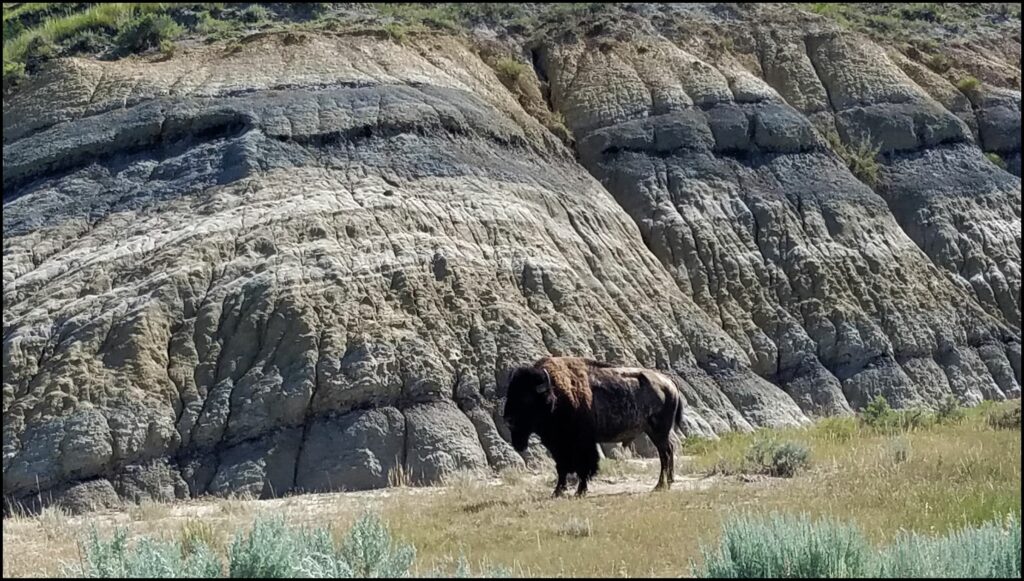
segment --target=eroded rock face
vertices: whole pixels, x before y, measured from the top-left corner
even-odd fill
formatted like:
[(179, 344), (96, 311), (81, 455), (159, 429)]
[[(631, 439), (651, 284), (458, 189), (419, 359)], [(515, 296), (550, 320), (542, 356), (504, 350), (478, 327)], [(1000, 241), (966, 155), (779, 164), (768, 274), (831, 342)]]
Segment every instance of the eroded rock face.
[[(986, 162), (962, 121), (933, 101), (875, 51), (856, 52), (842, 36), (807, 39), (808, 54), (776, 46), (777, 37), (767, 41), (777, 70), (770, 78), (789, 79), (777, 55), (796, 53), (805, 66), (796, 70), (824, 75), (818, 92), (809, 81), (778, 82), (780, 91), (803, 89), (793, 100), (809, 115), (835, 110), (835, 124), (844, 140), (870, 134), (892, 158), (882, 171), (881, 196), (852, 176), (815, 132), (813, 124), (767, 84), (727, 68), (719, 70), (666, 41), (635, 42), (597, 51), (585, 43), (561, 45), (545, 55), (545, 67), (552, 71), (552, 97), (564, 110), (579, 145), (581, 162), (606, 187), (640, 227), (645, 242), (672, 275), (677, 285), (744, 349), (754, 371), (780, 385), (807, 414), (842, 414), (880, 394), (900, 406), (927, 405), (950, 392), (967, 401), (1001, 397), (1017, 388), (999, 371), (1001, 387), (981, 362), (982, 351), (998, 369), (1010, 368), (1020, 320), (1012, 298), (1019, 295), (1019, 205), (1014, 215), (1014, 195), (1019, 202), (1019, 181)], [(936, 154), (961, 156), (974, 165), (959, 165), (959, 172), (992, 199), (989, 203), (959, 192), (951, 202), (988, 217), (987, 233), (1002, 269), (994, 268), (1000, 292), (971, 297), (961, 285), (951, 284), (911, 240), (923, 230), (934, 236), (933, 224), (900, 230), (904, 209), (916, 197), (939, 198), (937, 183), (944, 178), (943, 190), (955, 188), (949, 172), (911, 185), (891, 182), (925, 174), (925, 168), (900, 168), (910, 160)], [(602, 78), (619, 78), (619, 91), (604, 91)], [(732, 400), (749, 417), (758, 404)], [(987, 260), (980, 246), (975, 255)]]
[[(575, 153), (530, 115), (463, 41), (437, 37), (399, 45), (372, 37), (264, 35), (231, 52), (217, 45), (184, 50), (166, 62), (65, 60), (4, 103), (4, 494), (15, 501), (41, 497), (79, 507), (244, 491), (264, 498), (294, 491), (375, 488), (404, 473), (413, 483), (433, 483), (455, 469), (522, 467), (500, 420), (503, 380), (510, 369), (546, 354), (578, 355), (663, 369), (676, 378), (687, 401), (686, 432), (709, 436), (728, 430), (806, 423), (812, 416), (850, 412), (880, 393), (896, 406), (932, 405), (950, 392), (966, 402), (1020, 396), (1020, 181), (987, 161), (981, 150), (1020, 155), (1005, 120), (1019, 119), (1019, 91), (991, 92), (984, 105), (951, 110), (876, 47), (861, 47), (842, 35), (755, 29), (758, 67), (730, 57), (708, 61), (651, 29), (612, 44), (569, 37), (536, 51), (551, 103), (575, 136)], [(875, 190), (855, 179), (821, 137), (830, 126), (846, 141), (869, 134), (886, 152)]]

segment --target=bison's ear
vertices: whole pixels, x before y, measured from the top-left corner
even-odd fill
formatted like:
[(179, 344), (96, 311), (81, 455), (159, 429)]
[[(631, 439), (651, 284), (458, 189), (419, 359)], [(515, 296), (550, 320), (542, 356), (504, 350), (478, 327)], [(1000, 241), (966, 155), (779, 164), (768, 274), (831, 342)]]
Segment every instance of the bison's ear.
[(551, 389), (551, 381), (550, 376), (547, 370), (542, 370), (544, 375), (544, 381), (536, 386), (537, 393), (545, 393)]

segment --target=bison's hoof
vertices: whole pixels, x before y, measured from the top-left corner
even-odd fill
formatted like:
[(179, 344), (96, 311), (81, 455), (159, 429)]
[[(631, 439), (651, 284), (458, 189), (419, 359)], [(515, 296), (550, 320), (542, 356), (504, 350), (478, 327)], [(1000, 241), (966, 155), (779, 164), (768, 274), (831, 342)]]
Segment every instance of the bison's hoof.
[(559, 498), (565, 495), (565, 490), (563, 489), (557, 489), (553, 492), (552, 497), (555, 498)]

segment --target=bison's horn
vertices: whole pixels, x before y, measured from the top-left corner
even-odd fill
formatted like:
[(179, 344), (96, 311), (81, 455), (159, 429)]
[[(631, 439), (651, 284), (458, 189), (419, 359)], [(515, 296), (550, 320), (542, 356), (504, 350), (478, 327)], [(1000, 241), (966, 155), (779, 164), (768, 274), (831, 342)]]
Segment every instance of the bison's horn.
[(547, 370), (543, 368), (543, 372), (545, 377), (545, 382), (537, 386), (537, 393), (543, 393), (549, 390), (551, 386), (551, 379), (549, 374)]

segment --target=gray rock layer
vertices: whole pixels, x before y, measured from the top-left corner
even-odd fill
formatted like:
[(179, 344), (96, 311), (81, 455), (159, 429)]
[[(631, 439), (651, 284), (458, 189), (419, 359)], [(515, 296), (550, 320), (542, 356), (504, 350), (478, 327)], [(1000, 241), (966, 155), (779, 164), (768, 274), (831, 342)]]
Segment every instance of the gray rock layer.
[[(539, 71), (550, 83), (550, 101), (576, 136), (575, 153), (524, 111), (489, 68), (459, 40), (434, 38), (399, 45), (370, 37), (264, 35), (231, 52), (215, 45), (182, 51), (166, 62), (62, 60), (4, 103), (3, 471), (5, 496), (14, 502), (59, 501), (72, 508), (239, 492), (268, 497), (298, 491), (376, 488), (403, 476), (415, 483), (435, 482), (454, 470), (537, 466), (543, 454), (516, 455), (500, 419), (501, 385), (510, 368), (546, 354), (578, 355), (663, 369), (676, 379), (687, 400), (686, 432), (693, 435), (806, 423), (812, 416), (848, 413), (879, 393), (898, 406), (932, 405), (950, 393), (967, 402), (1020, 396), (1020, 181), (986, 161), (969, 127), (881, 52), (838, 35), (802, 38), (768, 35), (757, 45), (762, 68), (707, 62), (653, 33), (601, 49), (573, 39), (541, 48)], [(847, 141), (864, 134), (880, 140), (886, 155), (876, 190), (855, 179), (820, 137), (824, 119)], [(1002, 91), (975, 109), (985, 151), (1020, 152), (1006, 124), (1019, 121), (1019, 92)]]

